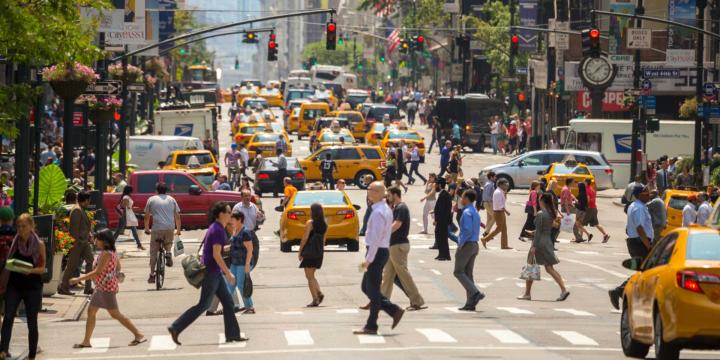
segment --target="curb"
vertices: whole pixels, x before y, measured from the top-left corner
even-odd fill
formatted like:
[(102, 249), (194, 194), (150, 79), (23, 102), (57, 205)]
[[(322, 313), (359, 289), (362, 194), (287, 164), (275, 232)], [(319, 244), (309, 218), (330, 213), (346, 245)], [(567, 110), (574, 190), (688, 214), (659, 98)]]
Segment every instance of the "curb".
[[(66, 314), (70, 313), (73, 316), (69, 318), (65, 317), (64, 316), (63, 321), (78, 321), (82, 315), (89, 303), (89, 297), (83, 296), (75, 297), (72, 304), (70, 308)], [(80, 300), (78, 305), (74, 305), (79, 301)]]

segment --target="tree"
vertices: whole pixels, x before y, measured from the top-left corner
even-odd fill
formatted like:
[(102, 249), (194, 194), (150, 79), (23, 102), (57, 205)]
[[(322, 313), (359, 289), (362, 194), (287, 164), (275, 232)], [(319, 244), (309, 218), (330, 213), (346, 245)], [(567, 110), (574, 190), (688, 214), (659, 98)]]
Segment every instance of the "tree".
[[(205, 41), (198, 41), (179, 48), (173, 49), (169, 54), (173, 64), (183, 64), (187, 66), (201, 64), (205, 63), (210, 66), (214, 63), (215, 56), (215, 52), (208, 49)], [(174, 26), (178, 34), (180, 34), (196, 30), (202, 27), (195, 19), (192, 12), (186, 11), (176, 11), (174, 17)]]
[[(336, 46), (336, 50), (326, 50), (326, 45), (325, 40), (306, 44), (303, 50), (302, 57), (304, 59), (308, 59), (312, 57), (316, 58), (318, 64), (342, 66), (346, 65), (351, 68), (355, 62), (353, 58), (353, 41), (345, 39), (342, 44), (338, 43)], [(359, 41), (355, 41), (355, 50), (354, 50), (358, 63), (359, 63), (363, 56), (363, 44)]]

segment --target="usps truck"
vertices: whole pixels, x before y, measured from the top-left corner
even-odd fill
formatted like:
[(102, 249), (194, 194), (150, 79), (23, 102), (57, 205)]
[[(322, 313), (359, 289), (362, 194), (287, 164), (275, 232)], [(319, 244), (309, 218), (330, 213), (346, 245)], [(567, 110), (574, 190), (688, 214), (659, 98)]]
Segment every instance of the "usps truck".
[[(630, 180), (631, 136), (632, 120), (588, 119), (572, 119), (569, 125), (564, 145), (565, 149), (573, 149), (595, 151), (601, 152), (613, 167), (613, 178), (615, 186), (619, 188), (625, 187)], [(660, 131), (647, 134), (646, 160), (655, 160), (664, 155), (671, 157), (692, 157), (694, 140), (694, 121), (666, 120), (660, 120)], [(642, 142), (642, 135), (638, 141), (639, 149), (643, 149)]]
[(155, 112), (154, 119), (154, 135), (179, 136), (186, 136), (198, 138), (204, 141), (208, 139), (212, 141), (213, 147), (217, 147), (217, 124), (215, 120), (215, 113), (214, 109), (208, 108), (194, 108), (189, 109), (161, 110)]
[(158, 162), (166, 160), (172, 151), (178, 150), (195, 149), (203, 149), (203, 143), (199, 138), (187, 136), (168, 136), (146, 135), (128, 136), (128, 142), (127, 149), (131, 156), (131, 162), (136, 165), (138, 170), (152, 170), (157, 168)]

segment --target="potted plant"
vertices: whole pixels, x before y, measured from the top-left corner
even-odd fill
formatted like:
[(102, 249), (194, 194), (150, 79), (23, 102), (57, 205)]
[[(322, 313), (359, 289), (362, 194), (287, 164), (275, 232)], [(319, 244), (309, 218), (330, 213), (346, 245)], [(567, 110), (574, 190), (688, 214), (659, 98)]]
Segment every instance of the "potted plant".
[(108, 67), (108, 72), (113, 79), (117, 79), (123, 81), (123, 84), (126, 85), (132, 83), (142, 82), (143, 78), (143, 72), (140, 68), (133, 65), (127, 65), (127, 74), (124, 70), (122, 64), (113, 64)]
[(76, 104), (85, 104), (88, 106), (90, 119), (97, 121), (111, 122), (114, 118), (114, 114), (122, 108), (123, 100), (116, 96), (103, 96), (99, 97), (92, 95), (82, 95), (76, 100)]
[(47, 67), (42, 70), (42, 74), (43, 80), (49, 82), (55, 92), (61, 97), (65, 99), (75, 99), (83, 93), (89, 84), (94, 83), (99, 77), (92, 68), (77, 62), (68, 62)]

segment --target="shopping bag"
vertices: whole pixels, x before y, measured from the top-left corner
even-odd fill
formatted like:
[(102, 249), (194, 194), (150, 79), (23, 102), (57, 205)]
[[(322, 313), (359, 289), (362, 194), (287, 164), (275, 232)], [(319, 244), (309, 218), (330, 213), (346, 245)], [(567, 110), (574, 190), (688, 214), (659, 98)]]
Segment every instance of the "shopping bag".
[(576, 219), (576, 215), (571, 213), (567, 214), (563, 214), (562, 217), (560, 227), (560, 231), (564, 232), (573, 233), (573, 229), (575, 225)]
[(520, 279), (537, 281), (541, 280), (541, 273), (540, 266), (536, 262), (535, 255), (529, 255), (528, 257), (527, 264), (523, 267), (520, 275)]
[(249, 273), (245, 273), (245, 277), (242, 292), (242, 297), (246, 298), (250, 298), (252, 296), (253, 292), (253, 285), (252, 280)]
[(173, 248), (173, 256), (176, 257), (184, 254), (184, 245), (182, 241), (179, 236), (174, 237)]

